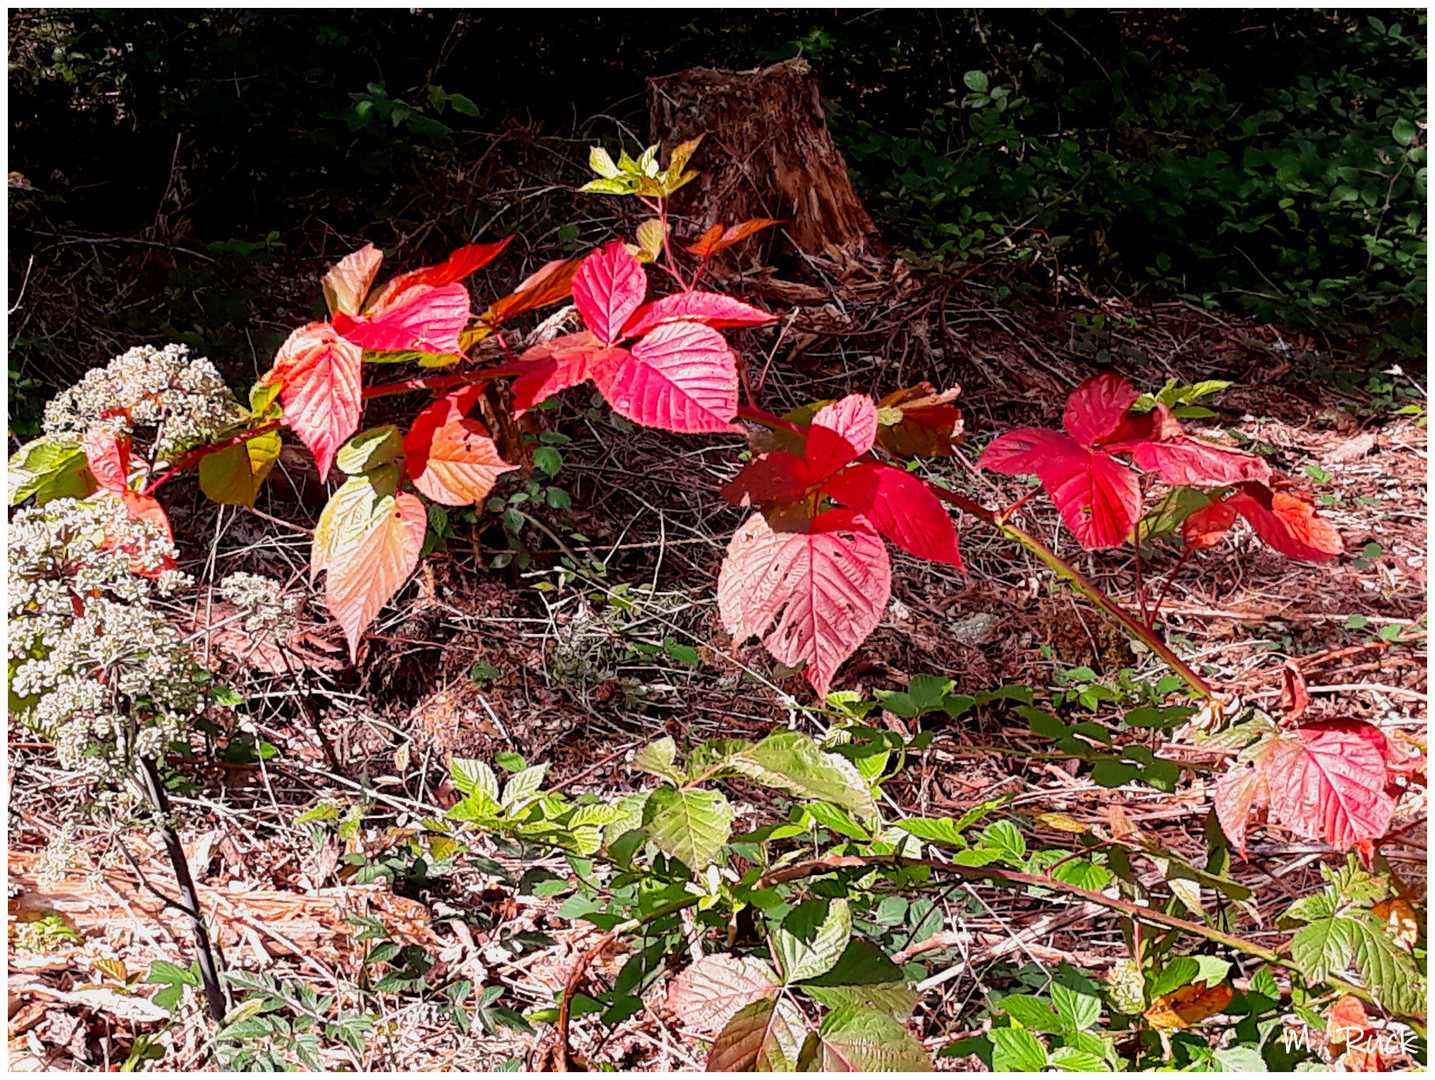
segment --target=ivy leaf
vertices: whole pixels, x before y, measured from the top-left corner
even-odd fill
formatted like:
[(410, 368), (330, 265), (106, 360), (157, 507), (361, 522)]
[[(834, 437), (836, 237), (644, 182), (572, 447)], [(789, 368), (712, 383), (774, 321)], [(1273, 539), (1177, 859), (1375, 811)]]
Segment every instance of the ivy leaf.
[(826, 695), (835, 672), (879, 623), (890, 595), (891, 573), (885, 545), (865, 517), (849, 510), (831, 510), (813, 519), (807, 532), (777, 533), (761, 514), (753, 514), (732, 538), (719, 576), (718, 599), (721, 622), (736, 642), (757, 635), (777, 661), (792, 668), (806, 662), (806, 678), (821, 697)]
[(285, 422), (314, 454), (320, 478), (326, 477), (339, 447), (357, 430), (362, 409), (361, 394), (362, 346), (342, 338), (329, 323), (315, 322), (295, 330), (280, 348), (265, 383), (279, 383)]
[(781, 926), (772, 934), (772, 944), (787, 985), (819, 977), (832, 969), (845, 952), (851, 937), (852, 919), (849, 903), (844, 899), (838, 898), (827, 901), (813, 900), (800, 904), (788, 913)]
[(643, 824), (650, 838), (664, 852), (680, 860), (692, 871), (699, 872), (711, 864), (729, 838), (734, 814), (725, 796), (720, 792), (708, 790), (681, 790), (661, 785), (649, 795), (644, 807)]
[(483, 384), (477, 384), (459, 389), (419, 412), (403, 441), (406, 457), (405, 467), (417, 490), (435, 502), (457, 506), (481, 502), (489, 494), (498, 476), (518, 467), (503, 461), (485, 425), (467, 415), (483, 393)]
[(620, 241), (613, 241), (585, 258), (572, 280), (573, 298), (586, 327), (605, 345), (615, 344), (622, 336), (623, 327), (642, 302), (647, 290), (646, 275), (641, 265)]
[(351, 662), (356, 660), (358, 644), (365, 629), (417, 566), (427, 526), (427, 517), (422, 502), (411, 494), (381, 494), (370, 475), (353, 477), (336, 492), (321, 515), (315, 535), (311, 578), (321, 570), (327, 571), (326, 592), (327, 605), (343, 629), (350, 648)]
[(701, 1034), (721, 1031), (739, 1010), (761, 999), (773, 997), (779, 988), (778, 978), (768, 965), (759, 960), (720, 953), (705, 956), (682, 971), (673, 981), (665, 1000), (666, 1006), (689, 1028)]
[(266, 432), (202, 458), (198, 468), (200, 488), (208, 498), (219, 504), (252, 506), (265, 479), (276, 463), (282, 448), (282, 440), (277, 432)]
[(802, 796), (831, 803), (868, 820), (876, 816), (877, 811), (868, 786), (852, 763), (842, 755), (826, 753), (807, 734), (787, 729), (779, 729), (756, 744), (733, 753), (726, 761), (727, 766), (757, 782)]
[(610, 349), (607, 362), (594, 362), (589, 370), (603, 396), (618, 414), (641, 425), (682, 433), (740, 432), (744, 429), (732, 423), (738, 404), (738, 378), (735, 358), (723, 338), (713, 329), (693, 322), (675, 322), (658, 325), (627, 352)]
[(790, 1072), (795, 1070), (807, 1026), (800, 1011), (790, 1000), (769, 997), (752, 1002), (736, 1012), (715, 1040), (709, 1054), (706, 1067), (708, 1072)]
[(664, 323), (679, 321), (697, 323), (713, 328), (732, 327), (750, 327), (764, 325), (777, 321), (778, 317), (729, 296), (707, 292), (698, 291), (673, 294), (659, 299), (638, 309), (624, 327), (622, 333), (624, 337), (641, 335)]
[(933, 1072), (933, 1064), (926, 1050), (908, 1031), (905, 1026), (881, 1011), (864, 1007), (837, 1008), (826, 1016), (819, 1031), (821, 1043), (821, 1070), (826, 1072)]

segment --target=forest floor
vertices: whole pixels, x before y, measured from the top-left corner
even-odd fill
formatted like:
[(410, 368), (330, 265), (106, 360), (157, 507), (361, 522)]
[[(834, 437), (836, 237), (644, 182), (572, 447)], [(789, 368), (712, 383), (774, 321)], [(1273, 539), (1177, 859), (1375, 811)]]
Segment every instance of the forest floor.
[[(446, 759), (512, 752), (550, 765), (548, 785), (610, 797), (643, 787), (632, 753), (665, 733), (683, 742), (817, 725), (802, 678), (778, 669), (755, 641), (734, 647), (718, 626), (713, 589), (725, 544), (743, 517), (717, 494), (741, 463), (731, 442), (617, 428), (577, 390), (540, 422), (571, 437), (556, 483), (572, 494), (572, 511), (538, 511), (522, 536), (532, 563), (492, 569), (510, 539), (486, 517), (477, 527), (450, 520), (452, 534), (375, 626), (355, 669), (307, 576), (308, 541), (323, 495), (297, 455), (252, 511), (204, 503), (191, 479), (168, 491), (186, 569), (207, 586), (241, 569), (277, 577), (306, 598), (300, 625), (284, 641), (259, 641), (225, 621), (230, 612), (203, 587), (176, 614), (219, 679), (241, 695), (200, 756), (171, 763), (193, 782), (178, 798), (187, 850), (228, 966), (276, 977), (280, 993), (305, 985), (359, 1012), (380, 1003), (383, 1022), (358, 1046), (325, 1040), (327, 1067), (400, 1070), (542, 1068), (553, 1030), (512, 1016), (548, 1006), (597, 930), (562, 913), (565, 891), (534, 896), (518, 886), (534, 862), (493, 844), (462, 869), (423, 879), (409, 846), (414, 823), (453, 804)], [(1125, 551), (1080, 555), (1082, 569), (1126, 604), (1149, 603), (1175, 572), (1160, 609), (1168, 641), (1213, 684), (1247, 704), (1276, 708), (1286, 665), (1297, 664), (1311, 686), (1310, 718), (1363, 718), (1423, 755), (1426, 705), (1426, 431), (1391, 396), (1403, 373), (1340, 382), (1322, 369), (1323, 346), (1216, 311), (1090, 295), (1000, 300), (982, 283), (929, 280), (888, 258), (816, 259), (782, 275), (734, 270), (726, 289), (789, 314), (775, 330), (738, 335), (765, 407), (775, 412), (856, 389), (958, 384), (972, 448), (1009, 426), (1057, 426), (1067, 391), (1095, 369), (1115, 368), (1151, 391), (1166, 381), (1232, 380), (1196, 431), (1245, 431), (1276, 467), (1309, 487), (1345, 541), (1347, 556), (1318, 566), (1288, 561), (1246, 535), (1178, 564), (1177, 548), (1159, 543), (1142, 567)], [(108, 1068), (146, 1051), (162, 1069), (205, 1061), (208, 1035), (193, 991), (173, 1017), (149, 999), (151, 965), (190, 956), (187, 927), (149, 892), (174, 888), (157, 837), (146, 830), (63, 826), (87, 788), (30, 735), (10, 730), (10, 1063), (13, 1070)], [(1029, 557), (974, 521), (959, 522), (967, 574), (894, 554), (893, 597), (881, 626), (840, 672), (834, 690), (902, 690), (919, 673), (952, 679), (960, 693), (1024, 684), (1045, 704), (1067, 689), (1102, 682), (1119, 690), (1093, 712), (1110, 716), (1128, 706), (1118, 688), (1163, 674)], [(1168, 794), (1140, 784), (1099, 787), (1084, 763), (1043, 758), (1043, 740), (998, 703), (962, 718), (876, 716), (906, 736), (925, 726), (935, 737), (886, 788), (901, 813), (955, 814), (1000, 795), (1045, 844), (1077, 843), (1037, 820), (1042, 811), (1100, 825), (1115, 807), (1167, 847), (1200, 861), (1211, 800), (1209, 777), (1193, 770)], [(941, 893), (892, 931), (893, 949), (928, 970), (915, 1028), (934, 1051), (983, 1028), (987, 989), (1010, 984), (1024, 966), (1065, 962), (1099, 974), (1126, 953), (1111, 913), (974, 886)], [(1248, 937), (1275, 943), (1277, 909), (1318, 887), (1320, 867), (1344, 856), (1272, 825), (1258, 830), (1230, 873), (1266, 898), (1235, 916)], [(574, 1021), (574, 1051), (623, 1069), (696, 1070), (706, 1049), (664, 1011), (661, 980), (641, 1010), (610, 1031), (588, 1015)], [(415, 992), (374, 992), (355, 915), (378, 918), (388, 941), (419, 947), (433, 964)], [(975, 449), (931, 466), (930, 473), (994, 507), (1017, 501), (1029, 481), (975, 471)], [(1412, 881), (1425, 878), (1424, 797), (1405, 798), (1384, 855)], [(41, 950), (16, 947), (15, 927), (52, 911), (69, 927)], [(1020, 510), (1022, 525), (1073, 555), (1050, 506), (1035, 499)], [(783, 815), (759, 789), (741, 789), (739, 829)], [(433, 986), (470, 980), (468, 1034)], [(595, 963), (588, 978), (609, 986), (626, 958), (620, 951)], [(1167, 753), (1201, 759), (1187, 729), (1176, 730)], [(576, 869), (554, 858), (542, 865), (569, 882)], [(942, 1058), (943, 1067), (972, 1068), (976, 1059)]]

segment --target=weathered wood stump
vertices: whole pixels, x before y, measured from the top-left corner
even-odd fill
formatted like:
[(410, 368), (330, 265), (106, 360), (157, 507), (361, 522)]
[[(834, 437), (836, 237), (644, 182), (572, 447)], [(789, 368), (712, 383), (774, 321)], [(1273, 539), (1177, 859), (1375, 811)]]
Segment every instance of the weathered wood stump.
[(795, 58), (760, 70), (741, 72), (695, 68), (648, 80), (650, 141), (662, 143), (664, 157), (676, 145), (701, 133), (707, 136), (694, 163), (702, 175), (675, 195), (674, 210), (695, 219), (701, 229), (762, 216), (788, 221), (787, 232), (804, 253), (819, 254), (831, 244), (844, 249), (866, 245), (874, 233), (873, 223), (851, 186), (847, 167), (828, 133), (817, 82), (807, 62)]

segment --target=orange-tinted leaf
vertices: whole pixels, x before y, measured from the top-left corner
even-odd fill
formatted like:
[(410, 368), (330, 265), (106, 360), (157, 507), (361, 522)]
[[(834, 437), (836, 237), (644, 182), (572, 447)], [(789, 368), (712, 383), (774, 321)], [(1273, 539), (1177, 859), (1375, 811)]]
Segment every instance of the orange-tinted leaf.
[[(359, 641), (382, 607), (392, 597), (417, 565), (428, 522), (422, 502), (411, 494), (379, 495), (367, 476), (350, 478), (325, 508), (315, 540), (315, 562), (327, 571), (326, 596), (328, 607), (343, 629), (350, 648), (351, 662), (356, 659)], [(360, 496), (345, 495), (345, 489), (362, 489)], [(325, 538), (321, 554), (321, 532)]]
[(1221, 984), (1208, 988), (1204, 982), (1197, 982), (1180, 988), (1172, 993), (1161, 995), (1145, 1012), (1146, 1019), (1154, 1027), (1160, 1029), (1184, 1029), (1200, 1023), (1222, 1012), (1230, 1003), (1233, 997), (1233, 990), (1229, 985)]
[(1268, 544), (1290, 557), (1308, 561), (1322, 561), (1343, 553), (1344, 545), (1338, 532), (1325, 520), (1317, 516), (1312, 505), (1291, 494), (1273, 490), (1261, 484), (1245, 483), (1227, 500)]
[(698, 242), (687, 249), (693, 254), (707, 258), (745, 239), (761, 230), (783, 223), (781, 219), (754, 218), (724, 229), (719, 224), (710, 228)]
[(496, 258), (515, 237), (510, 236), (501, 241), (489, 244), (470, 244), (455, 250), (444, 263), (403, 274), (386, 284), (374, 303), (375, 308), (394, 304), (402, 300), (406, 292), (420, 286), (440, 287), (463, 280)]
[(494, 303), (480, 318), (481, 323), (492, 328), (517, 315), (565, 300), (571, 293), (571, 283), (583, 260), (576, 259), (550, 261), (521, 283), (514, 292)]
[(1394, 898), (1375, 903), (1371, 912), (1386, 924), (1389, 931), (1396, 942), (1404, 948), (1413, 949), (1419, 940), (1420, 922), (1411, 904), (1404, 899)]
[(1380, 1048), (1379, 1038), (1361, 1001), (1352, 995), (1342, 995), (1332, 1006), (1327, 1016), (1327, 1038), (1333, 1054), (1344, 1054), (1343, 1064), (1348, 1072), (1382, 1072), (1387, 1069)]
[(1287, 661), (1282, 670), (1282, 687), (1281, 704), (1287, 715), (1287, 719), (1292, 722), (1298, 721), (1310, 705), (1310, 698), (1305, 677), (1298, 665), (1291, 661)]
[(279, 384), (285, 422), (314, 454), (321, 478), (326, 476), (338, 449), (357, 429), (362, 410), (361, 397), (362, 347), (341, 338), (329, 323), (315, 322), (294, 331), (280, 348), (265, 382)]
[(877, 437), (882, 446), (898, 458), (927, 458), (952, 456), (964, 425), (960, 410), (949, 402), (958, 396), (961, 389), (954, 387), (939, 394), (930, 383), (923, 383), (887, 395), (877, 403), (881, 422)]
[(719, 611), (725, 629), (739, 642), (752, 635), (760, 636), (769, 652), (781, 663), (793, 668), (806, 662), (806, 678), (824, 698), (837, 668), (851, 655), (880, 621), (890, 594), (890, 566), (883, 540), (863, 516), (849, 510), (832, 510), (812, 520), (810, 532), (775, 533), (761, 514), (753, 514), (733, 537), (717, 583)]
[(1218, 499), (1190, 514), (1181, 525), (1183, 541), (1190, 549), (1199, 550), (1214, 547), (1225, 539), (1236, 518), (1236, 509), (1225, 500)]
[(483, 393), (482, 383), (460, 389), (434, 403), (417, 416), (404, 440), (406, 456), (405, 468), (418, 491), (436, 502), (457, 506), (480, 502), (487, 496), (498, 476), (517, 467), (502, 460), (485, 426), (466, 415)]
[(343, 314), (354, 316), (360, 312), (383, 258), (382, 253), (371, 243), (363, 248), (346, 256), (330, 269), (321, 282), (327, 305), (332, 315)]

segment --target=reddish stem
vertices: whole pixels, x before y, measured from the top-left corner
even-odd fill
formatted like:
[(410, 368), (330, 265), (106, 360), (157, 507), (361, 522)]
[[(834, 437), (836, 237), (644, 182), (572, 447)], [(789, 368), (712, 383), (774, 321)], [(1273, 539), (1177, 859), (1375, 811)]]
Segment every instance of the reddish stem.
[(197, 463), (204, 458), (277, 429), (282, 422), (274, 419), (258, 428), (244, 432), (225, 440), (194, 449), (181, 456), (169, 469), (145, 488), (143, 494), (149, 497), (172, 476)]
[(397, 394), (424, 390), (441, 391), (523, 373), (531, 366), (520, 360), (451, 375), (423, 377), (397, 381), (368, 387), (363, 390), (361, 398), (365, 401)]

